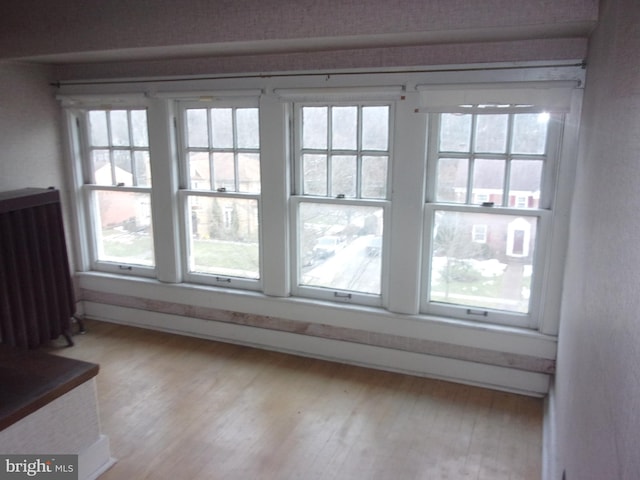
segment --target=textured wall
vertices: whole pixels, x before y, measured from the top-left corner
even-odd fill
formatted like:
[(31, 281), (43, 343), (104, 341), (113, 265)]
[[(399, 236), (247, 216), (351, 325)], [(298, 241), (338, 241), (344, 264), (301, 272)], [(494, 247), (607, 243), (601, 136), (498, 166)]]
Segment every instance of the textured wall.
[(312, 70), (353, 69), (391, 67), (404, 67), (492, 62), (570, 60), (585, 58), (587, 50), (587, 40), (582, 38), (546, 39), (519, 41), (373, 48), (296, 53), (225, 56), (129, 62), (113, 62), (70, 64), (55, 66), (56, 79), (61, 81), (94, 78), (106, 79), (110, 78), (251, 73)]
[[(63, 205), (68, 206), (68, 191), (62, 151), (62, 137), (60, 125), (60, 108), (54, 96), (56, 90), (49, 85), (52, 77), (52, 69), (44, 66), (6, 62), (0, 62), (0, 191), (12, 190), (29, 187), (45, 187), (53, 186), (61, 190)], [(67, 228), (67, 245), (71, 246), (70, 228)], [(69, 227), (69, 215), (66, 209), (64, 213), (66, 226)], [(70, 249), (70, 260), (74, 259)]]
[(29, 187), (42, 187), (55, 186), (62, 189), (64, 176), (62, 169), (61, 136), (59, 125), (59, 106), (54, 98), (55, 90), (49, 86), (51, 70), (41, 66), (0, 62), (0, 190), (8, 190)]
[(0, 2), (0, 59), (33, 57), (39, 60), (64, 64), (55, 74), (59, 80), (98, 78), (234, 73), (256, 73), (280, 71), (394, 67), (493, 62), (581, 59), (586, 55), (586, 38), (597, 17), (597, 0), (486, 0), (480, 3), (469, 0), (331, 0), (320, 1), (242, 0), (212, 2), (208, 0), (110, 0), (106, 2), (88, 2), (84, 0), (23, 0)]
[(84, 0), (16, 0), (0, 2), (0, 58), (40, 54), (123, 48), (317, 37), (384, 34), (530, 25), (566, 24), (595, 20), (597, 13), (597, 0), (484, 0), (481, 4), (467, 0), (298, 0), (219, 0), (110, 0), (106, 2), (88, 2)]
[(605, 0), (601, 6), (601, 21), (591, 40), (584, 106), (579, 167), (576, 183), (559, 348), (556, 388), (557, 436), (559, 455), (557, 480), (565, 468), (567, 480), (640, 479), (640, 456), (637, 451), (640, 440), (640, 294), (640, 216), (638, 212), (640, 200), (640, 70), (638, 61), (640, 48), (640, 3), (636, 0)]

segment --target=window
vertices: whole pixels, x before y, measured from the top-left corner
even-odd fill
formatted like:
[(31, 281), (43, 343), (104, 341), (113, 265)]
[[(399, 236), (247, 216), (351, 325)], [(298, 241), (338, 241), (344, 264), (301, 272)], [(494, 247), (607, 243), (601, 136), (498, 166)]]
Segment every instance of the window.
[(260, 278), (260, 243), (259, 202), (261, 189), (259, 112), (256, 101), (239, 100), (213, 103), (205, 106), (201, 103), (183, 103), (182, 108), (182, 170), (184, 179), (182, 193), (183, 210), (187, 212), (185, 234), (187, 278), (201, 282), (214, 283), (232, 286), (239, 285), (245, 288), (258, 288), (256, 281)]
[(487, 243), (487, 225), (482, 224), (474, 224), (472, 227), (472, 241), (476, 243)]
[(135, 270), (139, 273), (155, 266), (151, 196), (151, 169), (147, 121), (147, 111), (143, 109), (92, 109), (78, 112), (79, 124), (85, 140), (84, 157), (81, 163), (89, 227), (88, 232), (91, 260), (96, 268), (125, 272)]
[(553, 183), (556, 143), (563, 116), (539, 112), (523, 111), (519, 105), (477, 105), (455, 106), (452, 112), (433, 113), (430, 117), (430, 171), (435, 172), (428, 195), (434, 200), (427, 203), (427, 222), (430, 233), (425, 239), (426, 259), (423, 311), (459, 317), (528, 326), (539, 292), (534, 279), (543, 265), (541, 247), (545, 241), (538, 236), (552, 206), (547, 183)]
[[(85, 86), (64, 96), (79, 218), (79, 269), (148, 276), (204, 299), (213, 290), (225, 309), (233, 310), (238, 301), (277, 297), (277, 315), (294, 320), (299, 305), (336, 309), (335, 323), (362, 329), (362, 306), (380, 308), (374, 322), (412, 317), (411, 321), (464, 320), (530, 328), (553, 334), (560, 306), (560, 292), (580, 100), (576, 79), (585, 75), (579, 65), (566, 71), (541, 69), (491, 70), (479, 72), (388, 72), (378, 75), (307, 75), (204, 79), (153, 84), (153, 94), (139, 93), (146, 85), (126, 84), (133, 91), (121, 98), (101, 92), (102, 86)], [(248, 303), (246, 309), (258, 315), (264, 312)]]
[(343, 301), (379, 304), (382, 290), (382, 251), (386, 217), (391, 149), (390, 133), (391, 107), (387, 104), (350, 103), (346, 104), (297, 104), (296, 188), (294, 197), (297, 270), (295, 274), (298, 293)]

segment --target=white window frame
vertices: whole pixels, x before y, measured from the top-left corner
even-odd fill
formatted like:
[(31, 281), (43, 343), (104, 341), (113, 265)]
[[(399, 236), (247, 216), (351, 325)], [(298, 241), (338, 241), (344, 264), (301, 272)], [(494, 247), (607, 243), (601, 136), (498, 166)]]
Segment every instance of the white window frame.
[(528, 197), (525, 195), (516, 195), (515, 198), (515, 208), (527, 208), (528, 204)]
[(481, 204), (489, 201), (489, 194), (485, 193), (479, 193), (475, 194), (475, 203), (477, 204)]
[[(291, 197), (291, 243), (292, 247), (291, 264), (291, 291), (294, 296), (306, 297), (345, 303), (349, 303), (379, 307), (385, 305), (387, 286), (387, 262), (386, 245), (390, 234), (388, 230), (391, 204), (390, 197), (393, 161), (393, 131), (395, 103), (389, 99), (389, 95), (372, 93), (365, 98), (359, 98), (355, 88), (348, 99), (337, 99), (328, 94), (326, 100), (322, 101), (317, 97), (322, 97), (322, 93), (316, 94), (313, 99), (297, 98), (293, 106), (294, 112), (293, 135), (293, 185)], [(371, 151), (375, 156), (385, 152), (388, 157), (385, 198), (375, 199), (358, 196), (361, 183), (361, 157), (367, 154), (358, 146), (356, 150), (348, 150), (357, 154), (357, 162), (356, 197), (344, 197), (328, 191), (326, 196), (304, 195), (304, 182), (302, 160), (302, 108), (315, 106), (333, 107), (348, 106), (357, 106), (360, 113), (362, 107), (373, 106), (388, 106), (389, 114), (388, 151)], [(300, 206), (304, 203), (343, 206), (374, 207), (382, 209), (383, 230), (381, 256), (380, 293), (376, 294), (326, 287), (321, 287), (301, 284), (300, 246), (299, 237), (300, 220), (299, 216)], [(330, 173), (327, 172), (327, 189), (330, 190)], [(331, 152), (330, 141), (326, 151)], [(360, 128), (357, 134), (361, 136), (362, 132)]]
[[(548, 102), (544, 102), (544, 82), (537, 84), (535, 91), (527, 88), (526, 81), (521, 87), (512, 85), (507, 89), (504, 103), (518, 99), (521, 103), (531, 95), (531, 104), (537, 99), (542, 106), (512, 107), (471, 107), (485, 98), (485, 103), (494, 104), (503, 94), (496, 90), (498, 85), (465, 86), (464, 91), (453, 86), (433, 88), (425, 86), (426, 97), (435, 104), (420, 110), (429, 116), (427, 167), (427, 186), (424, 223), (424, 252), (423, 256), (421, 302), (420, 311), (425, 314), (451, 318), (529, 328), (537, 328), (542, 320), (542, 303), (545, 292), (543, 281), (546, 277), (552, 244), (552, 229), (556, 192), (559, 187), (559, 166), (561, 161), (562, 135), (571, 97), (570, 87), (563, 92), (564, 85), (549, 84), (550, 92)], [(550, 112), (545, 154), (545, 164), (541, 181), (541, 200), (538, 208), (521, 208), (509, 207), (508, 178), (504, 180), (503, 205), (487, 206), (474, 204), (472, 190), (468, 187), (466, 203), (454, 204), (436, 202), (439, 125), (441, 113), (469, 113), (479, 115), (486, 113), (529, 113)], [(432, 241), (434, 235), (433, 226), (436, 211), (462, 212), (512, 216), (515, 221), (519, 215), (537, 218), (536, 241), (536, 251), (533, 260), (533, 273), (529, 298), (529, 310), (526, 314), (481, 307), (444, 303), (430, 300), (433, 246)], [(513, 235), (505, 253), (513, 257), (526, 257), (529, 251), (513, 256)], [(562, 103), (558, 107), (554, 102)]]
[[(103, 185), (95, 183), (91, 162), (90, 154), (89, 111), (134, 110), (145, 110), (147, 114), (147, 125), (149, 121), (148, 114), (149, 104), (142, 98), (137, 97), (129, 98), (125, 95), (124, 98), (107, 98), (102, 101), (86, 101), (80, 106), (74, 105), (67, 109), (66, 113), (72, 132), (71, 144), (74, 163), (74, 176), (79, 195), (79, 219), (84, 226), (82, 238), (83, 253), (82, 260), (92, 270), (118, 274), (148, 277), (155, 277), (157, 269), (156, 237), (153, 207), (153, 178), (149, 187), (142, 186)], [(141, 193), (149, 195), (153, 229), (154, 257), (154, 266), (132, 263), (106, 261), (99, 258), (99, 228), (96, 223), (99, 218), (98, 206), (95, 194), (102, 191)], [(151, 164), (153, 164), (150, 144), (148, 148)], [(140, 148), (130, 147), (132, 151)]]
[[(177, 100), (177, 143), (179, 154), (178, 162), (180, 178), (178, 196), (179, 202), (181, 241), (183, 245), (181, 263), (183, 268), (182, 275), (185, 281), (222, 287), (249, 290), (261, 290), (263, 273), (263, 254), (261, 206), (261, 193), (250, 193), (217, 189), (212, 184), (211, 189), (189, 189), (189, 166), (186, 159), (190, 149), (187, 144), (187, 133), (186, 110), (191, 109), (204, 109), (208, 111), (213, 108), (254, 108), (258, 109), (260, 125), (262, 121), (260, 113), (259, 99), (256, 95), (248, 96), (226, 95), (222, 91), (220, 97), (216, 97), (216, 92), (212, 92), (213, 99), (207, 97), (197, 100)], [(191, 214), (189, 210), (189, 198), (195, 199), (204, 198), (221, 198), (254, 200), (257, 206), (259, 247), (258, 246), (259, 264), (258, 279), (219, 274), (212, 274), (190, 271), (191, 244), (190, 239)], [(241, 149), (232, 148), (236, 156)], [(213, 152), (210, 148), (203, 148), (202, 151)]]
[(472, 241), (476, 243), (481, 243), (483, 244), (487, 242), (487, 234), (488, 226), (485, 224), (474, 224), (472, 227)]

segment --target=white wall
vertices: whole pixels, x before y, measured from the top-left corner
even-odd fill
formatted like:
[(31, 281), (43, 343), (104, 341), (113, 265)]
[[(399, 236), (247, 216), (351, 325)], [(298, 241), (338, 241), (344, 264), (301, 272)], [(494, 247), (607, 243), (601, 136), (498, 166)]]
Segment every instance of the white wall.
[[(52, 186), (61, 190), (63, 205), (68, 206), (67, 177), (63, 162), (60, 108), (55, 96), (55, 89), (50, 86), (53, 68), (40, 65), (12, 62), (0, 62), (0, 191), (5, 191), (30, 187), (45, 188)], [(67, 226), (69, 227), (68, 207), (63, 212)], [(71, 237), (68, 233), (66, 243), (70, 246)]]
[(557, 417), (558, 466), (554, 479), (560, 479), (565, 468), (567, 480), (640, 479), (640, 416), (639, 412), (640, 386), (640, 214), (640, 65), (640, 3), (636, 0), (606, 0), (602, 3), (600, 24), (591, 40), (583, 114), (581, 149), (575, 193), (559, 346), (555, 402)]
[(3, 40), (0, 44), (0, 58), (58, 53), (186, 45), (194, 47), (205, 44), (261, 42), (312, 38), (369, 36), (474, 30), (488, 28), (499, 30), (503, 28), (558, 25), (568, 26), (596, 20), (598, 0), (484, 0), (480, 9), (477, 2), (462, 0), (328, 0), (321, 1), (243, 0), (212, 2), (208, 0), (112, 0), (98, 4), (84, 0), (16, 0), (0, 2), (0, 28)]
[(49, 86), (51, 69), (41, 66), (5, 62), (0, 65), (0, 190), (8, 190), (29, 187), (43, 187), (54, 186), (61, 189), (65, 183), (62, 169), (61, 136), (59, 128), (59, 106), (54, 97), (55, 89)]

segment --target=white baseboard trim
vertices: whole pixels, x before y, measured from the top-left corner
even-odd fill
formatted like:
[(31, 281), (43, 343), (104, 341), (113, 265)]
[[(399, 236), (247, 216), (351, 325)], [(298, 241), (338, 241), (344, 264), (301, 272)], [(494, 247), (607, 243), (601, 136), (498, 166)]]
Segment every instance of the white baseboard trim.
[(293, 333), (201, 319), (84, 301), (85, 316), (98, 320), (237, 344), (378, 369), (427, 377), (539, 397), (544, 396), (548, 390), (549, 378), (547, 374), (430, 355)]
[(111, 455), (110, 451), (109, 440), (107, 436), (101, 434), (96, 442), (78, 454), (78, 476), (79, 480), (95, 480), (113, 465), (117, 461)]

